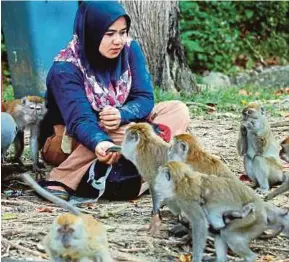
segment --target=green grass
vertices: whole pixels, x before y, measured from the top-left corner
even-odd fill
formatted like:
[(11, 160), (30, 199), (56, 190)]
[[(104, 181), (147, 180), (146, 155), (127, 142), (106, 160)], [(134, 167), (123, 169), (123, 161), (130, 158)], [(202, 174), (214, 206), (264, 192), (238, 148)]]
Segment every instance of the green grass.
[[(186, 95), (181, 93), (177, 94), (170, 93), (156, 88), (155, 93), (156, 102), (176, 99), (181, 100), (185, 102), (194, 102), (199, 103), (204, 105), (213, 104), (217, 112), (230, 112), (239, 114), (244, 107), (249, 103), (254, 101), (258, 101), (264, 104), (267, 110), (271, 115), (276, 116), (281, 116), (284, 112), (289, 110), (289, 108), (285, 109), (280, 108), (277, 103), (266, 103), (266, 101), (273, 100), (283, 100), (289, 96), (285, 94), (277, 95), (275, 94), (278, 89), (276, 88), (264, 88), (253, 86), (248, 86), (242, 89), (234, 87), (226, 88), (222, 88), (215, 90), (204, 89), (200, 93), (191, 95)], [(205, 115), (208, 113), (208, 109), (204, 106), (195, 106), (191, 107), (193, 115)], [(238, 94), (240, 90), (244, 90), (248, 92), (247, 95)]]
[(7, 85), (9, 86), (3, 86), (2, 101), (6, 101), (13, 100), (14, 98), (14, 91), (12, 85)]

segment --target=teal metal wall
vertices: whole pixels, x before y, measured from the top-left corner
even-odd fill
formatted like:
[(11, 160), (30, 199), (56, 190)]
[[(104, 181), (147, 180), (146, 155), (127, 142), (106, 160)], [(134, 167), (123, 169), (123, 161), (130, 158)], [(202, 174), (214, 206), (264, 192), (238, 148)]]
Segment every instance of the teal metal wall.
[(2, 28), (4, 35), (7, 49), (8, 59), (14, 90), (15, 98), (19, 98), (28, 95), (38, 95), (43, 96), (46, 89), (46, 76), (53, 62), (54, 57), (63, 47), (64, 49), (72, 36), (74, 18), (78, 5), (78, 1), (1, 1), (2, 8), (1, 12), (2, 22)]

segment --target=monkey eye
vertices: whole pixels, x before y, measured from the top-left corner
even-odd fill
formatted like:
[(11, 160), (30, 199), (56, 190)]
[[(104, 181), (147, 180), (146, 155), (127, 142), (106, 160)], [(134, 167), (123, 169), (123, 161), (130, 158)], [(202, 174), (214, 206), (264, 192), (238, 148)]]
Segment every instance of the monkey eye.
[(165, 176), (166, 174), (166, 178), (169, 182), (171, 179), (171, 175), (169, 170), (166, 170)]
[(41, 110), (41, 106), (36, 106), (36, 110)]
[(181, 147), (182, 151), (185, 151), (186, 149), (186, 143), (185, 142), (181, 142)]
[(34, 105), (30, 105), (30, 109), (35, 109), (35, 106)]

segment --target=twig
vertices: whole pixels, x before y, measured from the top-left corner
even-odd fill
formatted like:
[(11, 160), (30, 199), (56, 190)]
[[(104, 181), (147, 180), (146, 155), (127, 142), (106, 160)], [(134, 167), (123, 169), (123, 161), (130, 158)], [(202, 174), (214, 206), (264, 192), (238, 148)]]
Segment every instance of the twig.
[(147, 251), (148, 248), (147, 247), (145, 248), (136, 248), (126, 249), (122, 248), (124, 249), (119, 249), (119, 251), (124, 252), (130, 253), (139, 252), (143, 252)]
[(33, 255), (38, 257), (40, 256), (47, 259), (48, 258), (46, 254), (43, 254), (39, 252), (31, 250), (31, 249), (21, 246), (10, 241), (2, 237), (1, 242), (5, 242), (4, 243), (22, 251)]
[(123, 261), (136, 262), (147, 262), (147, 260), (143, 260), (143, 259), (137, 257), (130, 254), (120, 253), (122, 252), (116, 251), (112, 251), (112, 254), (115, 259), (119, 261)]
[(186, 242), (175, 240), (158, 239), (154, 239), (153, 242), (158, 244), (167, 245), (174, 245), (178, 246), (179, 245), (185, 245), (186, 243)]
[[(267, 249), (276, 251), (289, 252), (289, 249), (287, 248), (280, 248), (276, 247), (266, 246), (266, 250)], [(250, 245), (251, 248), (262, 249), (262, 250), (265, 249), (265, 247), (260, 245), (257, 245), (253, 244), (255, 245)]]
[(286, 121), (281, 121), (273, 123), (270, 124), (271, 127), (281, 127), (288, 126), (289, 128), (289, 120), (284, 120)]
[(186, 105), (189, 106), (198, 106), (213, 110), (215, 111), (217, 109), (215, 107), (209, 106), (201, 103), (195, 102), (186, 102)]

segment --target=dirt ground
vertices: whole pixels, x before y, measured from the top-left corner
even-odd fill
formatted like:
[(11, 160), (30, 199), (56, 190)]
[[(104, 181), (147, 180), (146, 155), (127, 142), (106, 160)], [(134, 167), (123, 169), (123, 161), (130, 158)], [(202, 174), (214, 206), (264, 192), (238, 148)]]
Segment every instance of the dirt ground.
[[(147, 230), (150, 221), (151, 205), (150, 195), (145, 195), (135, 201), (125, 202), (110, 202), (102, 199), (97, 203), (81, 206), (84, 211), (92, 214), (107, 226), (110, 248), (117, 261), (153, 262), (158, 261), (178, 261), (189, 262), (190, 243), (183, 243), (180, 239), (169, 236), (169, 229), (174, 226), (176, 220), (165, 207), (162, 212), (163, 218), (162, 230), (158, 237), (153, 238), (148, 235)], [(2, 226), (2, 242), (1, 249), (3, 257), (32, 260), (46, 260), (41, 241), (55, 217), (60, 214), (63, 210), (39, 199), (27, 187), (22, 196), (7, 198), (3, 192), (9, 190), (21, 189), (23, 186), (17, 176), (17, 171), (10, 170), (10, 174), (15, 172), (9, 180), (3, 181), (7, 175), (9, 167), (4, 165), (2, 169), (2, 198), (1, 202)], [(237, 154), (235, 145), (237, 140), (239, 120), (233, 117), (211, 120), (204, 120), (200, 117), (191, 121), (190, 130), (193, 134), (197, 135), (205, 148), (209, 151), (221, 157), (236, 175), (240, 175), (243, 171), (242, 160)], [(252, 250), (258, 254), (258, 261), (289, 261), (289, 240), (281, 235), (273, 239), (252, 241), (251, 246)], [(204, 261), (215, 261), (215, 256), (213, 242), (211, 238), (207, 242)], [(289, 208), (289, 192), (271, 201), (278, 206)], [(272, 128), (274, 134), (279, 141), (289, 134), (288, 127)], [(241, 261), (231, 251), (228, 261)], [(270, 118), (271, 123), (281, 119)]]

